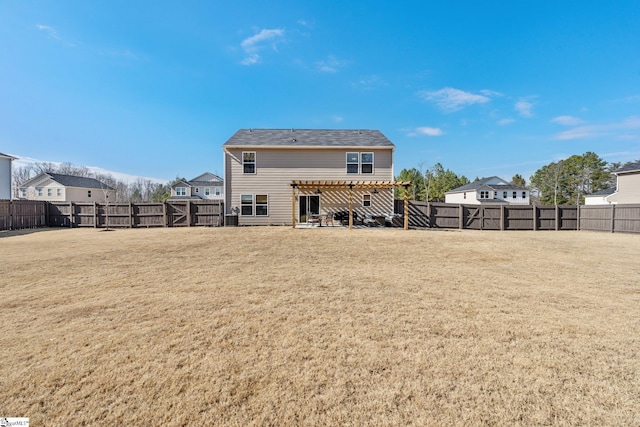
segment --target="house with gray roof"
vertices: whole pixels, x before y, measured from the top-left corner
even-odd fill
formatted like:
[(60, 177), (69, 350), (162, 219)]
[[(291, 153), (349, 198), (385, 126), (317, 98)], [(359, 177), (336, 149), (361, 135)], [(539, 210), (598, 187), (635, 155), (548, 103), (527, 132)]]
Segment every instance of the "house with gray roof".
[[(631, 162), (611, 172), (616, 176), (616, 186), (610, 194), (604, 196), (601, 200), (596, 197), (586, 203), (590, 196), (585, 196), (585, 204), (640, 204), (640, 162)], [(595, 201), (600, 203), (592, 203)]]
[(530, 204), (530, 194), (528, 189), (510, 184), (506, 181), (496, 176), (483, 178), (452, 190), (445, 193), (445, 202), (455, 204), (509, 204), (526, 205)]
[(171, 187), (171, 193), (170, 200), (191, 199), (219, 200), (223, 200), (224, 196), (223, 190), (224, 186), (223, 179), (217, 175), (207, 172), (206, 172), (188, 181), (181, 180), (175, 183)]
[(224, 160), (225, 209), (227, 214), (238, 214), (238, 225), (287, 225), (317, 221), (322, 217), (327, 218), (337, 211), (346, 210), (351, 205), (358, 215), (393, 213), (393, 189), (388, 187), (393, 180), (393, 157), (395, 145), (378, 130), (267, 129), (240, 129), (223, 144)]
[(94, 178), (84, 177), (47, 172), (43, 172), (23, 183), (19, 188), (19, 198), (29, 200), (42, 200), (60, 202), (95, 202), (104, 203), (108, 201), (116, 202), (116, 190), (104, 183)]
[(6, 154), (0, 153), (0, 200), (4, 199), (9, 200), (12, 198), (12, 161), (17, 159), (14, 157)]

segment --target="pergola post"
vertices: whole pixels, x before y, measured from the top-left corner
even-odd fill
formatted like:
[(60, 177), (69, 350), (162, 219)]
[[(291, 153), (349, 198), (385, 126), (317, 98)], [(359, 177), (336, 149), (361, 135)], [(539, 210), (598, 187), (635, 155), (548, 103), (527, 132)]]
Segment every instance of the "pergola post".
[(353, 225), (353, 184), (349, 184), (349, 229), (352, 229)]
[(408, 199), (409, 194), (408, 189), (409, 185), (404, 185), (404, 229), (408, 231), (409, 225), (409, 197)]
[(292, 228), (295, 229), (296, 225), (296, 192), (295, 192), (297, 185), (295, 184), (291, 184), (292, 190)]

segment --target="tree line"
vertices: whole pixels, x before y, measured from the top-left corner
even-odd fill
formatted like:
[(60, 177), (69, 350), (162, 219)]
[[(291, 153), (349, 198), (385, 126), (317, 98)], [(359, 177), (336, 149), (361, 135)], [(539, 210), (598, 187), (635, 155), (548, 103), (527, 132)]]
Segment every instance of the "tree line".
[(27, 166), (18, 167), (13, 169), (12, 177), (14, 182), (14, 196), (18, 198), (19, 187), (25, 182), (41, 173), (53, 173), (83, 177), (93, 178), (110, 187), (116, 189), (116, 202), (131, 202), (135, 203), (148, 202), (165, 202), (171, 195), (171, 185), (184, 178), (177, 177), (167, 184), (155, 183), (148, 179), (138, 178), (134, 181), (129, 183), (116, 179), (110, 174), (104, 174), (92, 172), (89, 168), (82, 166), (78, 166), (67, 163), (56, 164), (45, 162), (37, 162)]
[[(565, 159), (550, 163), (537, 170), (529, 179), (529, 185), (520, 174), (515, 174), (511, 179), (510, 184), (529, 189), (532, 203), (547, 205), (583, 204), (585, 195), (615, 187), (616, 179), (612, 172), (632, 162), (623, 163), (619, 162), (608, 163), (595, 153), (587, 152), (581, 155), (573, 155)], [(471, 183), (464, 175), (459, 175), (437, 163), (433, 167), (425, 168), (423, 163), (416, 168), (404, 169), (394, 178), (398, 181), (411, 181), (413, 185), (410, 191), (410, 199), (434, 202), (441, 202), (445, 200), (445, 193), (459, 187)], [(395, 197), (399, 199), (404, 198), (402, 189), (396, 189)], [(476, 177), (474, 181), (480, 180)]]

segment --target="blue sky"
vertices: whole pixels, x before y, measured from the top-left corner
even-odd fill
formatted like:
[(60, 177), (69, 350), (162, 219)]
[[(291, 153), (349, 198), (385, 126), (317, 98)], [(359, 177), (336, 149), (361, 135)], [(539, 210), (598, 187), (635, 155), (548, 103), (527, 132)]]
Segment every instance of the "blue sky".
[(331, 1), (66, 1), (0, 0), (0, 152), (47, 161), (65, 162), (167, 180), (179, 175), (190, 179), (205, 171), (222, 173), (222, 145), (238, 128), (304, 128), (379, 129), (396, 144), (395, 170), (439, 163), (469, 178), (497, 175), (509, 180), (516, 172), (527, 178), (541, 166), (571, 155), (594, 151), (609, 162), (640, 159), (640, 2), (635, 1)]

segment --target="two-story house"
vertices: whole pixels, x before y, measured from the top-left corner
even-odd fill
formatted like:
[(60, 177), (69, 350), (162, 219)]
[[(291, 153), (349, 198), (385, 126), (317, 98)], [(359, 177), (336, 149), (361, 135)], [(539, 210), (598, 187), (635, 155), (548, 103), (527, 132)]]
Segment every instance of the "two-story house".
[(633, 162), (635, 163), (630, 163), (612, 172), (616, 175), (616, 187), (615, 192), (605, 197), (606, 203), (619, 204), (633, 204), (640, 203), (640, 162)]
[(108, 201), (112, 202), (116, 202), (116, 190), (104, 183), (94, 178), (43, 172), (23, 183), (19, 188), (19, 198), (30, 200), (41, 200), (63, 202), (95, 202), (104, 203)]
[(530, 195), (528, 189), (521, 187), (512, 185), (497, 176), (483, 178), (452, 190), (445, 193), (445, 203), (460, 204), (482, 204), (495, 203), (525, 205), (530, 204)]
[(17, 158), (10, 156), (6, 154), (0, 153), (0, 200), (5, 199), (10, 200), (12, 197), (12, 161)]
[(224, 197), (223, 192), (224, 184), (222, 178), (214, 174), (206, 172), (188, 181), (178, 181), (171, 186), (171, 195), (170, 199), (195, 199), (218, 200), (223, 200)]
[(361, 216), (368, 213), (374, 215), (393, 213), (393, 188), (394, 184), (393, 163), (394, 144), (378, 130), (315, 130), (293, 129), (240, 129), (223, 145), (225, 178), (225, 209), (227, 214), (239, 214), (238, 225), (280, 225), (310, 222), (318, 215), (327, 215), (350, 208)]

